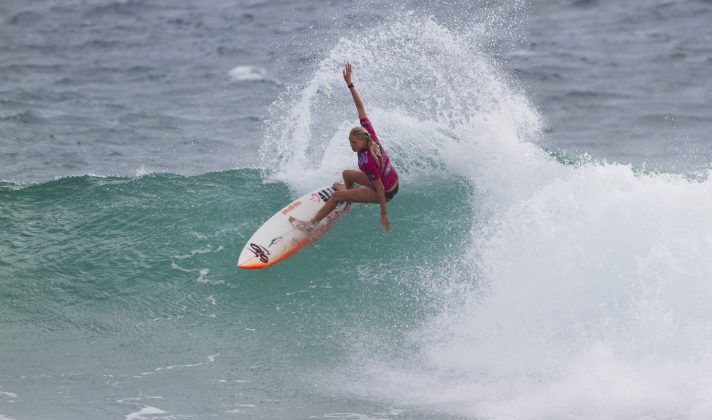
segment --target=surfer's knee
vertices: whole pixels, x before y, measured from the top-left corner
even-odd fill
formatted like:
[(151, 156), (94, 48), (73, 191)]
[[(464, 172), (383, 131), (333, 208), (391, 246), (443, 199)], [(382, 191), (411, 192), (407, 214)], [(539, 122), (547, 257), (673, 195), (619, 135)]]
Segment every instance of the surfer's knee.
[(345, 198), (346, 194), (344, 191), (335, 191), (330, 199), (337, 203), (347, 201), (346, 196)]
[(353, 182), (354, 180), (354, 176), (353, 172), (355, 171), (348, 169), (347, 169), (342, 172), (342, 178), (347, 182)]

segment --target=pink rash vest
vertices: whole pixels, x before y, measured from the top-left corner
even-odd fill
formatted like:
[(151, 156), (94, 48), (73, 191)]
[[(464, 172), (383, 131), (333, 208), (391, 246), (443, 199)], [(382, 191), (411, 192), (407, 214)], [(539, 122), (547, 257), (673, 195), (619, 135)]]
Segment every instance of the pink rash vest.
[(384, 187), (384, 191), (388, 191), (395, 187), (398, 182), (398, 176), (395, 169), (391, 164), (388, 156), (384, 149), (381, 145), (373, 128), (370, 121), (366, 118), (360, 119), (360, 123), (369, 133), (371, 137), (376, 143), (380, 149), (382, 161), (380, 167), (376, 158), (371, 153), (368, 147), (358, 150), (358, 164), (360, 169), (367, 174), (370, 183), (369, 187), (376, 191), (375, 180), (381, 179)]

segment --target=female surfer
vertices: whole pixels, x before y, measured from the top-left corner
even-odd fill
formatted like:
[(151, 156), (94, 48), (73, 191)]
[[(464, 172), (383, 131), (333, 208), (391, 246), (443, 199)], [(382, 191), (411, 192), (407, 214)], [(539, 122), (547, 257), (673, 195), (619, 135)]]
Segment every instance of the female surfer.
[[(352, 151), (357, 153), (359, 170), (343, 170), (343, 176), (344, 184), (333, 184), (336, 191), (312, 219), (307, 222), (290, 217), (290, 222), (300, 230), (310, 231), (341, 202), (380, 203), (380, 221), (383, 227), (387, 231), (391, 225), (387, 215), (386, 203), (392, 199), (398, 191), (398, 176), (379, 140), (365, 111), (364, 105), (352, 81), (352, 65), (347, 63), (343, 71), (343, 76), (355, 104), (361, 125), (350, 130), (349, 140)], [(356, 189), (355, 184), (362, 186)]]

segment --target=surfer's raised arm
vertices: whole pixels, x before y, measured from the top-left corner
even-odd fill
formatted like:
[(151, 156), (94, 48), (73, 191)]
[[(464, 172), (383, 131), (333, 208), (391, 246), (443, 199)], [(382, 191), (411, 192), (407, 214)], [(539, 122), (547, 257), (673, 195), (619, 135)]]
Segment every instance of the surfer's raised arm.
[(367, 116), (364, 105), (352, 81), (352, 67), (350, 63), (347, 63), (343, 71), (343, 76), (346, 83), (352, 95), (355, 104), (357, 109), (359, 119), (366, 119)]

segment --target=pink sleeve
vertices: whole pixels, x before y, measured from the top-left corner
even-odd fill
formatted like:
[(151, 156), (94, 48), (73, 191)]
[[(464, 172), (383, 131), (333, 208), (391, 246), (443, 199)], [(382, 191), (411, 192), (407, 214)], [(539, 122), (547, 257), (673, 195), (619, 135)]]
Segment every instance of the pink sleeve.
[(362, 127), (363, 127), (368, 131), (372, 138), (376, 143), (379, 143), (379, 140), (375, 132), (369, 119), (365, 118), (364, 119), (360, 119), (360, 123)]

